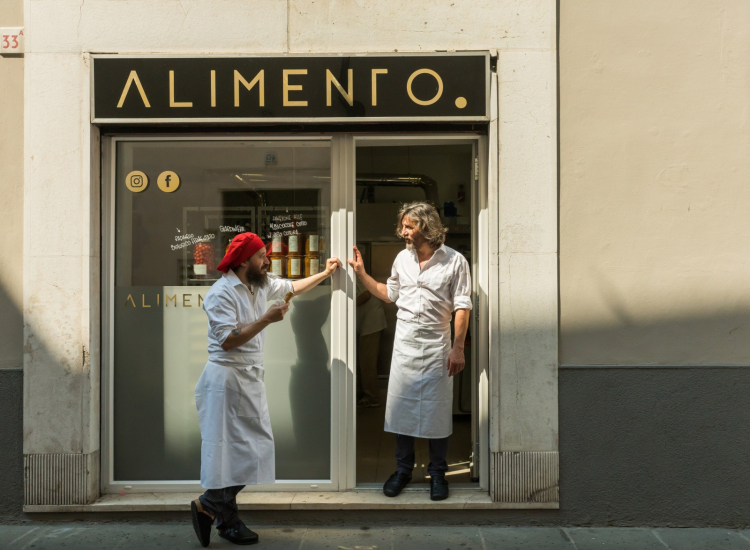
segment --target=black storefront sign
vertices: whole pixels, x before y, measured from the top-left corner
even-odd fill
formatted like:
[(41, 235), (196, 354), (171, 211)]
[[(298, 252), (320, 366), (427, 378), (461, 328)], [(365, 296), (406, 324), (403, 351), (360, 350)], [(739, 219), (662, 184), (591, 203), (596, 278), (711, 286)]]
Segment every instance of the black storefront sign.
[(242, 57), (149, 57), (95, 56), (93, 60), (93, 81), (92, 122), (169, 122), (276, 121), (325, 120), (346, 121), (369, 120), (448, 120), (479, 121), (488, 119), (489, 74), (489, 55), (484, 53), (459, 53), (455, 54), (409, 55)]

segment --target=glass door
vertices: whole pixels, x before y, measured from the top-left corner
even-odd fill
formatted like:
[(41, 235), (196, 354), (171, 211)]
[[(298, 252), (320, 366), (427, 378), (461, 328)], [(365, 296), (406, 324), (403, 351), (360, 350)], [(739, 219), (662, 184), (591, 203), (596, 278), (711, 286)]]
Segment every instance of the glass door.
[[(108, 256), (105, 280), (110, 296), (104, 316), (109, 328), (106, 345), (103, 484), (105, 491), (192, 490), (199, 489), (201, 441), (193, 390), (207, 360), (207, 318), (201, 306), (209, 287), (222, 275), (216, 269), (231, 239), (239, 232), (252, 231), (268, 242), (272, 273), (294, 280), (319, 271), (339, 237), (333, 233), (331, 139), (294, 140), (121, 138), (109, 140), (112, 182), (107, 198)], [(339, 274), (307, 293), (295, 298), (286, 319), (266, 329), (264, 366), (269, 410), (275, 439), (277, 484), (250, 490), (337, 489), (338, 435), (332, 430), (339, 410), (332, 400), (332, 389), (338, 387), (331, 369), (340, 364), (331, 345), (335, 312), (333, 295), (345, 274)]]

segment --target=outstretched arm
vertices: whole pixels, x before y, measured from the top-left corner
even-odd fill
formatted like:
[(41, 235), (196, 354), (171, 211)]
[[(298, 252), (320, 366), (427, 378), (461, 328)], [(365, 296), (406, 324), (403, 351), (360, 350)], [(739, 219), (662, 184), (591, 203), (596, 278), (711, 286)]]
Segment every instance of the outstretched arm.
[(353, 248), (354, 256), (353, 260), (346, 260), (353, 269), (358, 278), (372, 295), (387, 303), (391, 303), (391, 301), (388, 297), (387, 288), (385, 284), (378, 282), (366, 273), (361, 254), (355, 245)]

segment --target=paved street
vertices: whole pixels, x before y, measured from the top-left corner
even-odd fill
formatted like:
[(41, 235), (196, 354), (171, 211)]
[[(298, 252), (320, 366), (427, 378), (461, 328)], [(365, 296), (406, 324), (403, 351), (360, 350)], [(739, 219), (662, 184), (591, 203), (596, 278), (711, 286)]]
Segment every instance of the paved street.
[[(750, 530), (617, 528), (475, 527), (458, 526), (454, 527), (374, 526), (348, 527), (316, 526), (252, 526), (260, 534), (260, 548), (271, 550), (284, 549), (307, 550), (484, 550), (492, 549), (545, 550), (635, 549), (640, 550), (662, 549), (699, 550), (719, 549), (750, 550)], [(188, 522), (149, 523), (104, 523), (79, 522), (62, 524), (0, 525), (0, 550), (95, 549), (117, 549), (160, 550), (200, 548)], [(210, 548), (230, 548), (235, 546), (215, 536), (215, 531)]]

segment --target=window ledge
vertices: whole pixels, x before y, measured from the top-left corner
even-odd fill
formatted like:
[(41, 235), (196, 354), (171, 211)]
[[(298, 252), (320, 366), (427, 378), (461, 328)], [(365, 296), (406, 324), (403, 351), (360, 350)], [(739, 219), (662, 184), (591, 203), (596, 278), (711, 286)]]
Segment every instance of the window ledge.
[[(430, 500), (426, 490), (407, 490), (395, 498), (388, 498), (378, 490), (361, 490), (342, 492), (242, 492), (237, 497), (239, 510), (387, 510), (410, 509), (559, 509), (559, 503), (522, 502), (516, 503), (493, 502), (488, 493), (478, 490), (452, 490), (448, 499), (435, 502)], [(135, 493), (123, 495), (115, 494), (104, 495), (95, 502), (87, 505), (24, 505), (24, 512), (34, 513), (87, 512), (152, 512), (189, 511), (191, 501), (198, 497), (199, 493)]]

